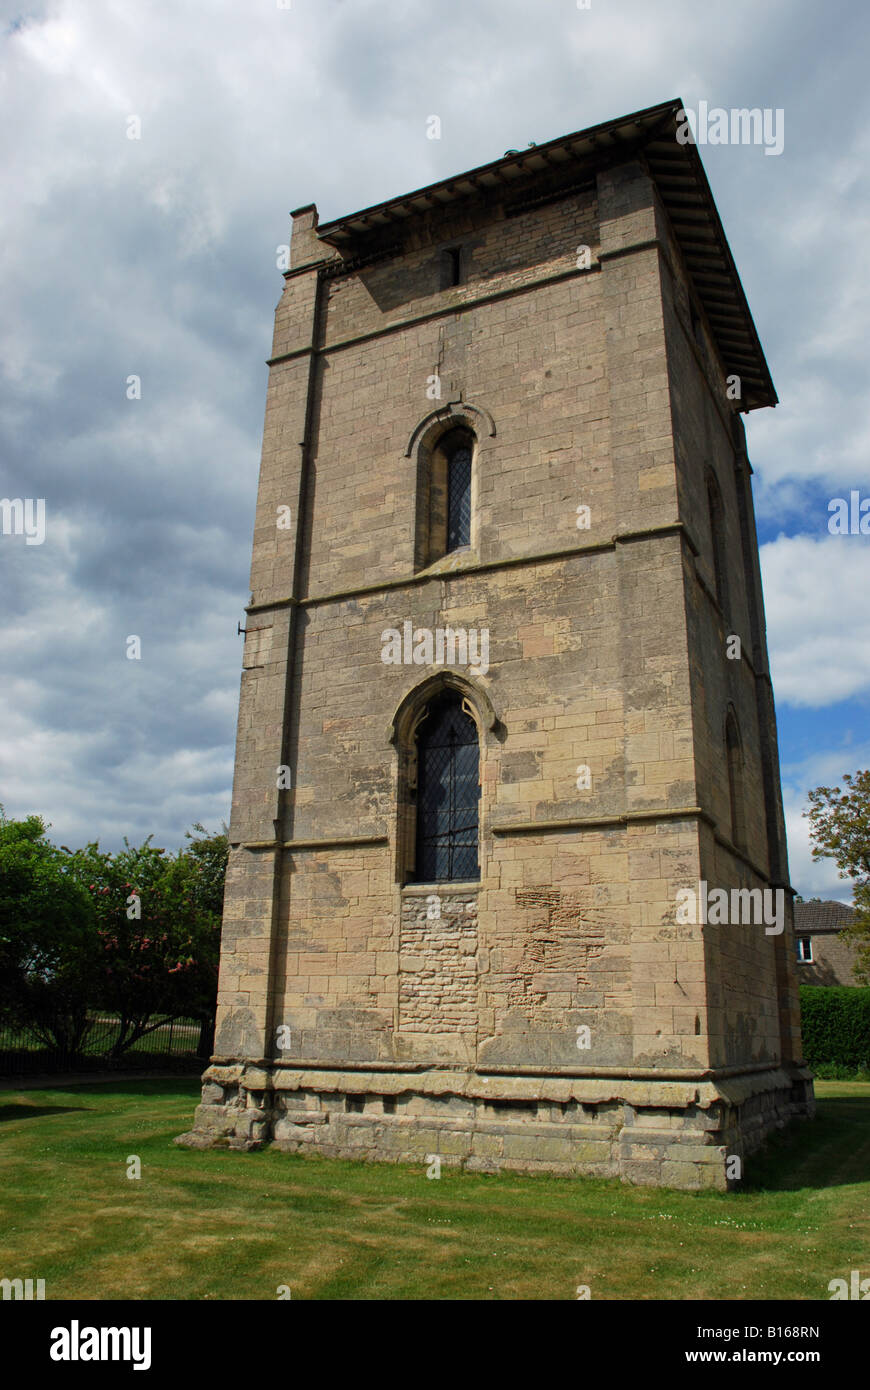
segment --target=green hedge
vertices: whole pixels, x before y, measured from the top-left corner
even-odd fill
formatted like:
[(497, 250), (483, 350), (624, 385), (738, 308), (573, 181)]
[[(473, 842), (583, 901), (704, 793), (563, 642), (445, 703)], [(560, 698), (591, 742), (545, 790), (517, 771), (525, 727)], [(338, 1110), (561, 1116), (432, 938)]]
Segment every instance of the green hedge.
[(805, 985), (800, 987), (801, 1022), (804, 1057), (810, 1066), (831, 1065), (856, 1069), (870, 1068), (870, 987), (833, 987)]

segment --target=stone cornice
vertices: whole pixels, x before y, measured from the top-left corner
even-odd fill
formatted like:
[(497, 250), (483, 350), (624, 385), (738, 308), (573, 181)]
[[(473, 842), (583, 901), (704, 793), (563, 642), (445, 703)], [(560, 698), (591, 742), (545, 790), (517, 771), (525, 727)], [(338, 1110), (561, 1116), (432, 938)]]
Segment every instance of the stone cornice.
[(300, 599), (286, 598), (248, 605), (244, 611), (249, 614), (266, 611), (291, 604), (309, 608), (425, 584), (435, 581), (440, 582), (497, 570), (557, 562), (572, 557), (614, 550), (617, 545), (661, 536), (678, 535), (685, 531), (685, 523), (678, 521), (631, 532), (616, 534), (606, 541), (484, 562), (468, 564), (450, 571), (422, 572), (397, 579)]

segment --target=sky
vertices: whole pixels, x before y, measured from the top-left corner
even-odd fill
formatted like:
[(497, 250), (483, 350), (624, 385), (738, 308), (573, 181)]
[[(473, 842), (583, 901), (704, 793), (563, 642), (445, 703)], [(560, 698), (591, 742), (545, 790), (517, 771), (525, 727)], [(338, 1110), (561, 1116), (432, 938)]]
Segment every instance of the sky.
[[(322, 222), (578, 129), (678, 97), (687, 106), (782, 110), (783, 150), (768, 156), (761, 144), (699, 147), (781, 402), (745, 416), (754, 481), (793, 885), (805, 896), (850, 898), (831, 861), (813, 862), (803, 816), (808, 789), (870, 765), (870, 537), (828, 532), (831, 499), (870, 496), (870, 409), (865, 332), (870, 306), (870, 83), (870, 8), (858, 0), (735, 0), (720, 6), (640, 0), (354, 0), (52, 0), (23, 8), (0, 0), (0, 497), (45, 499), (45, 541), (0, 533), (0, 800), (9, 816), (42, 813), (57, 843), (119, 845), (124, 836), (177, 848), (194, 820), (216, 830), (229, 813), (244, 615), (273, 312), (283, 286), (277, 256), (290, 237), (290, 210), (316, 201)], [(141, 659), (127, 659), (129, 636), (140, 637)]]

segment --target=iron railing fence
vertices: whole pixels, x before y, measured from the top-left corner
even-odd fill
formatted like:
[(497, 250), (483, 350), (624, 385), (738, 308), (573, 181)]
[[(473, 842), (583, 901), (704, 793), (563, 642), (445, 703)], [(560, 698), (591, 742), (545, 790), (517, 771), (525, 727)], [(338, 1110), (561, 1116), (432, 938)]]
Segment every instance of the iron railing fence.
[(89, 1019), (89, 1028), (79, 1048), (75, 1051), (50, 1045), (32, 1026), (11, 1025), (0, 1020), (0, 1077), (52, 1072), (80, 1072), (110, 1070), (148, 1070), (158, 1065), (163, 1070), (196, 1072), (205, 1069), (212, 1047), (212, 1025), (207, 1021), (191, 1018), (174, 1019), (143, 1035), (117, 1056), (112, 1054), (119, 1035), (119, 1019), (108, 1013), (96, 1013)]

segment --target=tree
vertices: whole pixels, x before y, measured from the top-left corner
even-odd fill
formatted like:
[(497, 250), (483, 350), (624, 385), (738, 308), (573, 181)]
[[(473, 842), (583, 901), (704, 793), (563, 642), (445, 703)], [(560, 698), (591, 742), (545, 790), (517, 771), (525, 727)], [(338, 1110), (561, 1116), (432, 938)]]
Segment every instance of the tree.
[(0, 806), (0, 1008), (5, 1019), (19, 1026), (30, 1025), (44, 1045), (69, 1052), (79, 1051), (90, 1028), (88, 1013), (93, 991), (97, 952), (94, 916), (89, 899), (69, 870), (68, 858), (47, 840), (47, 827), (40, 817), (33, 815), (20, 820), (7, 820)]
[(813, 859), (833, 858), (837, 865), (840, 877), (852, 880), (855, 918), (842, 932), (843, 939), (856, 949), (855, 977), (861, 983), (870, 984), (870, 770), (859, 771), (854, 774), (845, 774), (843, 780), (846, 790), (839, 788), (820, 787), (808, 792), (810, 809), (804, 813), (809, 820)]
[(208, 837), (199, 824), (193, 828), (203, 833), (188, 849), (169, 856), (148, 839), (136, 848), (125, 839), (123, 849), (115, 854), (102, 852), (96, 842), (70, 856), (75, 876), (91, 898), (101, 952), (97, 986), (100, 1006), (119, 1015), (119, 1030), (111, 1054), (118, 1057), (141, 1038), (174, 1019), (189, 1016), (213, 1019), (220, 932), (220, 911), (214, 905), (222, 900), (222, 881), (226, 863), (225, 836)]
[(196, 902), (206, 910), (210, 911), (220, 920), (222, 916), (229, 846), (227, 825), (223, 825), (220, 832), (209, 835), (202, 824), (195, 822), (192, 829), (198, 833), (198, 839), (188, 830), (185, 837), (191, 841), (189, 849), (181, 852), (188, 854), (198, 866), (199, 874), (195, 896)]
[(197, 867), (197, 876), (194, 881), (194, 902), (211, 918), (210, 941), (198, 960), (199, 970), (194, 984), (199, 996), (192, 1012), (202, 1020), (197, 1054), (204, 1058), (211, 1054), (214, 1038), (221, 928), (229, 847), (228, 828), (224, 823), (220, 832), (209, 836), (202, 824), (196, 822), (191, 829), (199, 834), (197, 839), (189, 830), (185, 835), (191, 842), (187, 853)]
[(198, 822), (187, 834), (189, 845), (172, 856), (151, 844), (151, 836), (137, 848), (126, 842), (119, 853), (103, 852), (96, 841), (79, 850), (58, 849), (48, 841), (45, 823), (36, 815), (17, 821), (6, 820), (0, 806), (0, 1016), (9, 1023), (32, 1027), (44, 1045), (70, 1052), (81, 1050), (95, 1008), (116, 1014), (120, 1023), (111, 1054), (119, 1056), (139, 1039), (179, 1016), (201, 1019), (200, 1051), (210, 1052), (214, 1026), (222, 906), (228, 847), (227, 830), (210, 836)]

